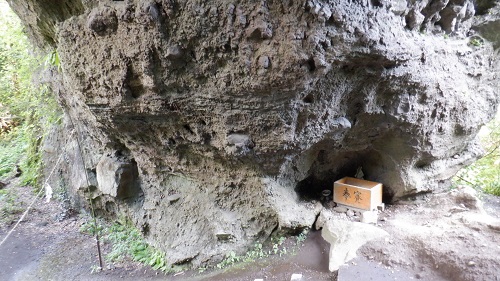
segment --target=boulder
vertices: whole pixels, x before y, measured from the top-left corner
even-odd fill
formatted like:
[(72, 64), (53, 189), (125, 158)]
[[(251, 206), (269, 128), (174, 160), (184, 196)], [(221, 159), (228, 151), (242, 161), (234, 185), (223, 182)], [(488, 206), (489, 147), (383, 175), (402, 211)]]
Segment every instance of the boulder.
[(328, 220), (323, 226), (321, 233), (322, 237), (330, 244), (329, 261), (329, 270), (333, 272), (338, 270), (341, 265), (356, 257), (357, 250), (363, 245), (369, 241), (381, 238), (390, 234), (380, 228), (370, 225), (358, 222), (354, 222), (338, 219), (336, 220)]
[(138, 181), (138, 172), (136, 163), (133, 161), (127, 161), (117, 157), (103, 156), (97, 165), (96, 172), (97, 182), (99, 190), (104, 194), (120, 199), (124, 199), (136, 196), (139, 191)]

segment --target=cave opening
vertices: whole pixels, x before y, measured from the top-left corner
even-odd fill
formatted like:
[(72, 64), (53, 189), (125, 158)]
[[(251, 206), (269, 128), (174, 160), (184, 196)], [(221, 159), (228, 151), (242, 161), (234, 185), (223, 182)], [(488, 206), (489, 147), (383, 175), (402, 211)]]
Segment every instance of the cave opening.
[(328, 190), (333, 192), (333, 186), (334, 182), (344, 177), (355, 177), (361, 168), (363, 174), (363, 178), (370, 181), (381, 182), (384, 184), (383, 198), (383, 202), (390, 203), (392, 199), (392, 192), (390, 188), (383, 183), (382, 179), (388, 170), (384, 164), (382, 155), (378, 152), (373, 150), (342, 152), (334, 151), (320, 150), (315, 152), (316, 156), (315, 160), (311, 166), (307, 177), (297, 183), (295, 190), (301, 201), (312, 201), (314, 200), (324, 202), (332, 198), (326, 198), (324, 190)]

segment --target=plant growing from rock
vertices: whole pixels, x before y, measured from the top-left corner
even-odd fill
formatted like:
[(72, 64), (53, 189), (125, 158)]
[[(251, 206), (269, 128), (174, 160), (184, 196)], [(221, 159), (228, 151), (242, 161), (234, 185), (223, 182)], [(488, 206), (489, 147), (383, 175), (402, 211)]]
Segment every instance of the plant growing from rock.
[(119, 262), (128, 259), (150, 266), (155, 270), (159, 270), (166, 273), (179, 271), (181, 268), (169, 266), (165, 257), (165, 253), (152, 247), (145, 241), (140, 232), (129, 220), (121, 219), (107, 226), (105, 223), (99, 223), (96, 228), (93, 223), (89, 221), (81, 226), (80, 231), (91, 235), (95, 235), (96, 231), (102, 234), (103, 240), (111, 245), (111, 250), (105, 257), (108, 263)]
[[(280, 236), (272, 237), (268, 243), (257, 243), (247, 252), (243, 255), (239, 256), (233, 251), (229, 252), (223, 260), (215, 266), (218, 269), (223, 269), (234, 265), (240, 262), (245, 263), (250, 262), (254, 262), (261, 259), (267, 258), (274, 255), (278, 255), (280, 257), (291, 253), (293, 254), (298, 247), (304, 245), (302, 244), (307, 237), (308, 229), (304, 229), (300, 234), (295, 237), (296, 241), (292, 246), (292, 248), (287, 248), (286, 243), (288, 238), (284, 236)], [(203, 272), (209, 268), (206, 267), (198, 268), (199, 272)]]

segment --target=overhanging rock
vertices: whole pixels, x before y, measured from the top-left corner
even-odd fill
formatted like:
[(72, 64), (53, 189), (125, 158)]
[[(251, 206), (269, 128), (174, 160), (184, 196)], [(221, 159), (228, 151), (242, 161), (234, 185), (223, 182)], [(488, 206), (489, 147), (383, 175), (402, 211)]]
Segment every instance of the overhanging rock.
[[(299, 228), (312, 221), (316, 210), (310, 208), (306, 219), (299, 219), (304, 206), (299, 200), (319, 199), (322, 190), (330, 189), (334, 180), (353, 175), (362, 166), (366, 179), (383, 183), (386, 201), (445, 187), (448, 179), (459, 169), (481, 155), (475, 137), (480, 127), (494, 115), (498, 100), (498, 57), (488, 39), (478, 46), (468, 38), (474, 7), (471, 1), (255, 1), (141, 0), (119, 1), (59, 1), (60, 4), (77, 2), (78, 11), (61, 11), (61, 17), (54, 17), (58, 10), (50, 9), (48, 1), (36, 1), (37, 9), (29, 9), (31, 0), (18, 0), (13, 6), (27, 25), (41, 32), (48, 29), (61, 59), (63, 85), (54, 85), (60, 101), (79, 129), (88, 173), (94, 173), (101, 159), (118, 151), (136, 162), (138, 187), (143, 191), (133, 200), (121, 200), (98, 207), (114, 206), (113, 212), (129, 216), (152, 243), (166, 251), (169, 262), (196, 265), (219, 260), (229, 251), (242, 252), (255, 242), (267, 238), (274, 229)], [(120, 194), (120, 183), (114, 177), (121, 164), (104, 171), (109, 159), (101, 163), (101, 190), (106, 200)], [(274, 193), (271, 184), (279, 183), (279, 193)], [(72, 192), (79, 190), (67, 179)], [(37, 21), (49, 26), (37, 28)]]

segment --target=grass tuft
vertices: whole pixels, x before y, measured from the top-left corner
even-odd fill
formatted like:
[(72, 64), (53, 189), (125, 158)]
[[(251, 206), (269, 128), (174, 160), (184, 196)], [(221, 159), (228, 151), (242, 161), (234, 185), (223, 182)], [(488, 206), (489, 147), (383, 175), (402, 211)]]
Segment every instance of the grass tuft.
[(99, 223), (97, 227), (90, 221), (82, 225), (80, 229), (81, 232), (93, 235), (98, 231), (101, 235), (106, 243), (110, 243), (111, 247), (111, 251), (105, 256), (106, 261), (111, 262), (120, 262), (126, 259), (129, 259), (150, 266), (155, 270), (159, 270), (165, 273), (175, 272), (179, 270), (179, 268), (172, 267), (167, 262), (165, 253), (152, 247), (145, 241), (140, 232), (130, 221), (123, 219), (113, 223), (109, 226)]

